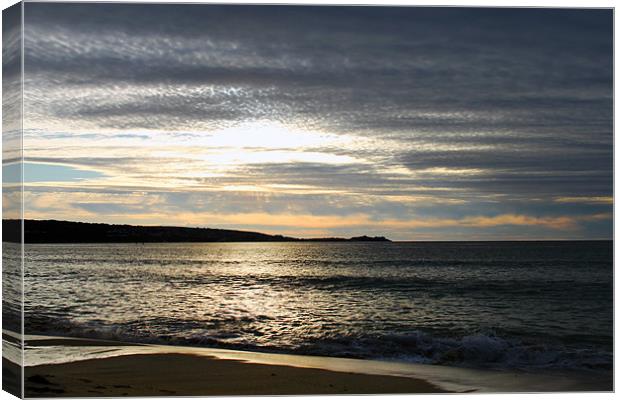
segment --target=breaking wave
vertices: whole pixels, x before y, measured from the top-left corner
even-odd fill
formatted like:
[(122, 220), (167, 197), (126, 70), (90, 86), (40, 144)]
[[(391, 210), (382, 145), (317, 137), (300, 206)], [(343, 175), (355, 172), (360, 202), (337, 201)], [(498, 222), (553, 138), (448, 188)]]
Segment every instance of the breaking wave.
[[(26, 330), (27, 334), (36, 334), (112, 340), (151, 344), (180, 345), (295, 354), (398, 361), (428, 364), (484, 368), (502, 370), (536, 370), (540, 369), (573, 370), (600, 370), (612, 368), (613, 362), (613, 352), (590, 348), (578, 348), (562, 345), (552, 345), (499, 336), (494, 332), (479, 333), (457, 336), (444, 336), (418, 331), (395, 334), (373, 335), (338, 335), (310, 338), (298, 343), (280, 343), (276, 346), (247, 340), (247, 335), (242, 339), (231, 329), (214, 330), (208, 334), (191, 332), (201, 327), (201, 323), (185, 321), (137, 321), (120, 324), (75, 323), (65, 319), (30, 316), (27, 320)], [(269, 324), (269, 317), (259, 316), (255, 318), (227, 319), (219, 321), (220, 326), (261, 322)], [(256, 331), (257, 337), (262, 335)]]

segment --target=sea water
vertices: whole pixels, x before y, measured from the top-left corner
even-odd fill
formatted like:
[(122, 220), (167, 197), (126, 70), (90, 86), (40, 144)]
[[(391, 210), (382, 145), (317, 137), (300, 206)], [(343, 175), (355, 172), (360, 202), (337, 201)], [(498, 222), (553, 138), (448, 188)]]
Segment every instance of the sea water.
[(146, 343), (199, 346), (269, 352), (412, 362), (504, 370), (571, 370), (608, 371), (612, 369), (613, 247), (610, 241), (589, 242), (471, 242), (419, 243), (248, 243), (25, 245), (25, 333), (110, 339)]

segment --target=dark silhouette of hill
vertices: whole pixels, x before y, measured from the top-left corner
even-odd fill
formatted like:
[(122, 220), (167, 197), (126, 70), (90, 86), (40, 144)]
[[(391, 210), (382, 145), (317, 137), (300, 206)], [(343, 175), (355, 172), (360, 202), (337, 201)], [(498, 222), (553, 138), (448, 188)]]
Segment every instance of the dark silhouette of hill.
[[(363, 242), (370, 241), (378, 241), (389, 242), (389, 239), (382, 237), (375, 237), (361, 236), (348, 239), (342, 238), (328, 238), (302, 239), (277, 235), (270, 235), (256, 232), (205, 228), (195, 228), (164, 226), (149, 226), (115, 225), (99, 223), (90, 223), (50, 220), (24, 220), (25, 229), (24, 236), (26, 243), (118, 243), (147, 242), (296, 242), (301, 241), (324, 242), (357, 241)], [(10, 242), (20, 242), (20, 220), (3, 219), (3, 241)]]

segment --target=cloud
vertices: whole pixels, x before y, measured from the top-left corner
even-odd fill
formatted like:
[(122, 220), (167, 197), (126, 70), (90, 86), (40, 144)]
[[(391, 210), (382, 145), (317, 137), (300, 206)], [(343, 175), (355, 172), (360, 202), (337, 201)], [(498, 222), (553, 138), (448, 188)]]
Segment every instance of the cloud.
[[(612, 194), (613, 137), (613, 20), (611, 10), (322, 7), (28, 3), (25, 15), (25, 159), (101, 172), (105, 177), (53, 188), (88, 219), (107, 211), (109, 217), (161, 221), (196, 207), (198, 197), (220, 211), (219, 200), (243, 215), (256, 213), (271, 215), (290, 209), (330, 226), (352, 227), (353, 215), (366, 215), (371, 220), (401, 221), (405, 229), (445, 226), (486, 230), (497, 227), (581, 227), (585, 222), (574, 218), (605, 211)], [(132, 203), (133, 192), (165, 193), (150, 209)], [(128, 209), (121, 200), (104, 200), (105, 195), (127, 195)], [(32, 194), (51, 189), (40, 181), (32, 185)], [(101, 193), (102, 199), (83, 202), (86, 193)], [(47, 213), (70, 213), (47, 206)], [(322, 218), (334, 213), (334, 223)], [(425, 213), (429, 218), (410, 218)]]
[(596, 196), (592, 197), (584, 196), (576, 196), (574, 197), (559, 197), (554, 199), (555, 202), (560, 203), (576, 203), (597, 204), (613, 204), (613, 197), (609, 196)]
[(453, 227), (484, 228), (500, 226), (529, 226), (534, 227), (538, 226), (547, 228), (560, 230), (565, 229), (577, 229), (579, 221), (592, 221), (604, 219), (611, 219), (611, 215), (607, 214), (597, 214), (585, 216), (572, 216), (544, 217), (510, 214), (504, 214), (492, 216), (469, 216), (459, 219), (424, 219), (404, 221), (400, 220), (392, 221), (377, 221), (378, 224), (385, 226), (394, 226), (412, 228), (436, 228)]

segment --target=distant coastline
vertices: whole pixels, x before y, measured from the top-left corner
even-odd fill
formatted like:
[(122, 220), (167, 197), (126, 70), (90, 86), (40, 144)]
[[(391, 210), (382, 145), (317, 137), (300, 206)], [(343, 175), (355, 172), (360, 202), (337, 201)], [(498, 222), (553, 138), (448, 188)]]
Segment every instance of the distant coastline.
[[(304, 239), (279, 235), (271, 235), (257, 232), (222, 229), (166, 226), (145, 226), (123, 225), (52, 220), (27, 220), (23, 221), (25, 226), (24, 238), (26, 243), (141, 243), (190, 242), (392, 242), (383, 236), (371, 237), (367, 235), (348, 238), (333, 237)], [(3, 242), (21, 242), (20, 227), (21, 220), (11, 219), (3, 219)]]

